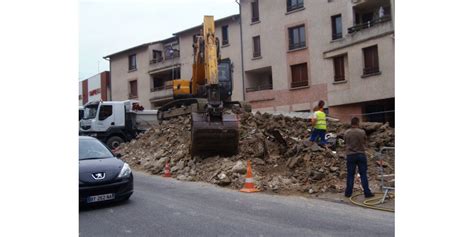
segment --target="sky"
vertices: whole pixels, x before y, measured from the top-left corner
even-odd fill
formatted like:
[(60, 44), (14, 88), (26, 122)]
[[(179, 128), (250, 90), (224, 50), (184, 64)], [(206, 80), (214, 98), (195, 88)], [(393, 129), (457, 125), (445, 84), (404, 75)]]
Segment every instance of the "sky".
[(217, 19), (239, 13), (239, 8), (235, 0), (79, 0), (79, 80), (88, 78), (102, 71), (109, 69), (109, 62), (102, 57), (116, 52), (142, 44), (171, 37), (173, 33), (202, 24), (203, 15), (213, 15)]

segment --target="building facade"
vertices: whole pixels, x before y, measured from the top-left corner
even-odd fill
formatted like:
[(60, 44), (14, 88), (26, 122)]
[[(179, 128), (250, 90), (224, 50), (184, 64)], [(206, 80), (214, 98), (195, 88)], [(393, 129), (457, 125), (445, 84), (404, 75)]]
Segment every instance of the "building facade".
[[(112, 100), (118, 100), (135, 99), (139, 100), (146, 109), (155, 109), (173, 99), (172, 85), (171, 82), (174, 79), (186, 79), (190, 80), (192, 75), (193, 53), (192, 43), (194, 35), (200, 32), (201, 26), (199, 25), (173, 34), (174, 36), (163, 40), (147, 43), (103, 57), (109, 59), (110, 63), (112, 90)], [(233, 67), (232, 78), (234, 84), (233, 89), (232, 100), (243, 100), (243, 90), (241, 69), (240, 46), (240, 36), (239, 15), (233, 15), (215, 21), (216, 34), (220, 40), (220, 51), (222, 59), (229, 59), (232, 63)]]
[(79, 105), (83, 105), (89, 102), (94, 101), (98, 101), (103, 100), (101, 101), (111, 100), (110, 93), (110, 75), (109, 71), (104, 71), (102, 72), (79, 82)]
[(348, 122), (353, 115), (361, 117), (366, 121), (377, 121), (394, 123), (394, 21), (393, 17), (394, 2), (390, 0), (331, 0), (325, 1), (283, 0), (279, 1), (269, 0), (241, 0), (242, 8), (241, 12), (243, 31), (244, 59), (246, 98), (252, 105), (255, 110), (268, 111), (310, 111), (320, 99), (325, 101), (330, 115)]
[[(233, 100), (244, 100), (251, 103), (254, 111), (292, 112), (296, 111), (309, 112), (321, 100), (325, 100), (329, 115), (348, 122), (354, 115), (360, 117), (365, 121), (389, 122), (394, 125), (395, 82), (394, 77), (394, 0), (264, 0), (240, 0), (241, 10), (240, 15), (233, 15), (216, 21), (216, 31), (221, 43), (221, 57), (230, 59), (233, 64)], [(192, 35), (199, 33), (200, 25), (176, 33), (171, 38), (141, 45), (107, 56), (110, 61), (113, 100), (138, 99), (148, 108), (156, 108), (172, 99), (171, 79), (190, 79), (192, 74)], [(240, 19), (242, 24), (242, 48), (240, 42)], [(243, 68), (240, 62), (243, 55)]]

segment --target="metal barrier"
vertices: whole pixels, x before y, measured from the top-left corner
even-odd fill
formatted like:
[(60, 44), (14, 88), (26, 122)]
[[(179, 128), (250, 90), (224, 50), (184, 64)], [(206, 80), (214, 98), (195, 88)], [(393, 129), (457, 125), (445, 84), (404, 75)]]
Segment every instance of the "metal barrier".
[[(376, 159), (379, 160), (380, 169), (381, 183), (381, 190), (383, 193), (384, 194), (380, 202), (378, 203), (384, 203), (385, 199), (387, 196), (389, 191), (393, 191), (396, 189), (393, 187), (385, 186), (384, 181), (384, 168), (383, 164), (384, 160), (384, 152), (392, 150), (395, 151), (395, 147), (382, 147), (378, 153), (376, 155)], [(393, 159), (395, 159), (395, 154), (394, 157)]]

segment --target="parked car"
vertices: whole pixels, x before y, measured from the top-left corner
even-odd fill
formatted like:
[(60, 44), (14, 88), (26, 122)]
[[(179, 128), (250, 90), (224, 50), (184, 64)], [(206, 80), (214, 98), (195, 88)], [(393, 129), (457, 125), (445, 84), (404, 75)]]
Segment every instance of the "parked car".
[(124, 200), (128, 200), (133, 193), (133, 176), (132, 171), (128, 164), (119, 159), (120, 156), (116, 157), (105, 145), (95, 138), (87, 136), (79, 136), (79, 200), (80, 204), (88, 204), (100, 202), (106, 202)]

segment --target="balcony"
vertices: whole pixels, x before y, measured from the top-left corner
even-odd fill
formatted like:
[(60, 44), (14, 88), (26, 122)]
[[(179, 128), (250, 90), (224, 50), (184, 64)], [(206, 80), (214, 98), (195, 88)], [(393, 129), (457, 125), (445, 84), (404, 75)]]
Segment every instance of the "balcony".
[(348, 33), (351, 34), (362, 30), (365, 29), (376, 26), (385, 22), (387, 22), (391, 21), (391, 16), (389, 15), (388, 15), (369, 21), (355, 25), (349, 28), (348, 29)]
[(165, 103), (173, 98), (173, 82), (171, 81), (165, 81), (164, 84), (165, 85), (152, 87), (150, 90), (150, 102), (155, 103), (158, 105)]
[(159, 63), (163, 61), (163, 57), (158, 57), (160, 58), (155, 58), (149, 61), (151, 62), (149, 64), (151, 65)]
[(255, 70), (250, 70), (245, 72), (247, 81), (246, 79), (245, 85), (247, 86), (246, 91), (247, 92), (253, 92), (269, 90), (273, 90), (272, 70), (271, 67), (262, 67), (264, 68), (253, 69)]
[(266, 85), (259, 85), (252, 87), (246, 88), (246, 92), (252, 92), (266, 90), (272, 90), (273, 88), (274, 87), (270, 84)]
[(166, 90), (174, 88), (172, 87), (174, 86), (170, 83), (166, 82), (164, 86), (154, 87), (149, 90), (152, 92)]
[(177, 58), (181, 57), (180, 56), (180, 51), (175, 49), (173, 52), (174, 53), (165, 53), (165, 60), (171, 60)]

